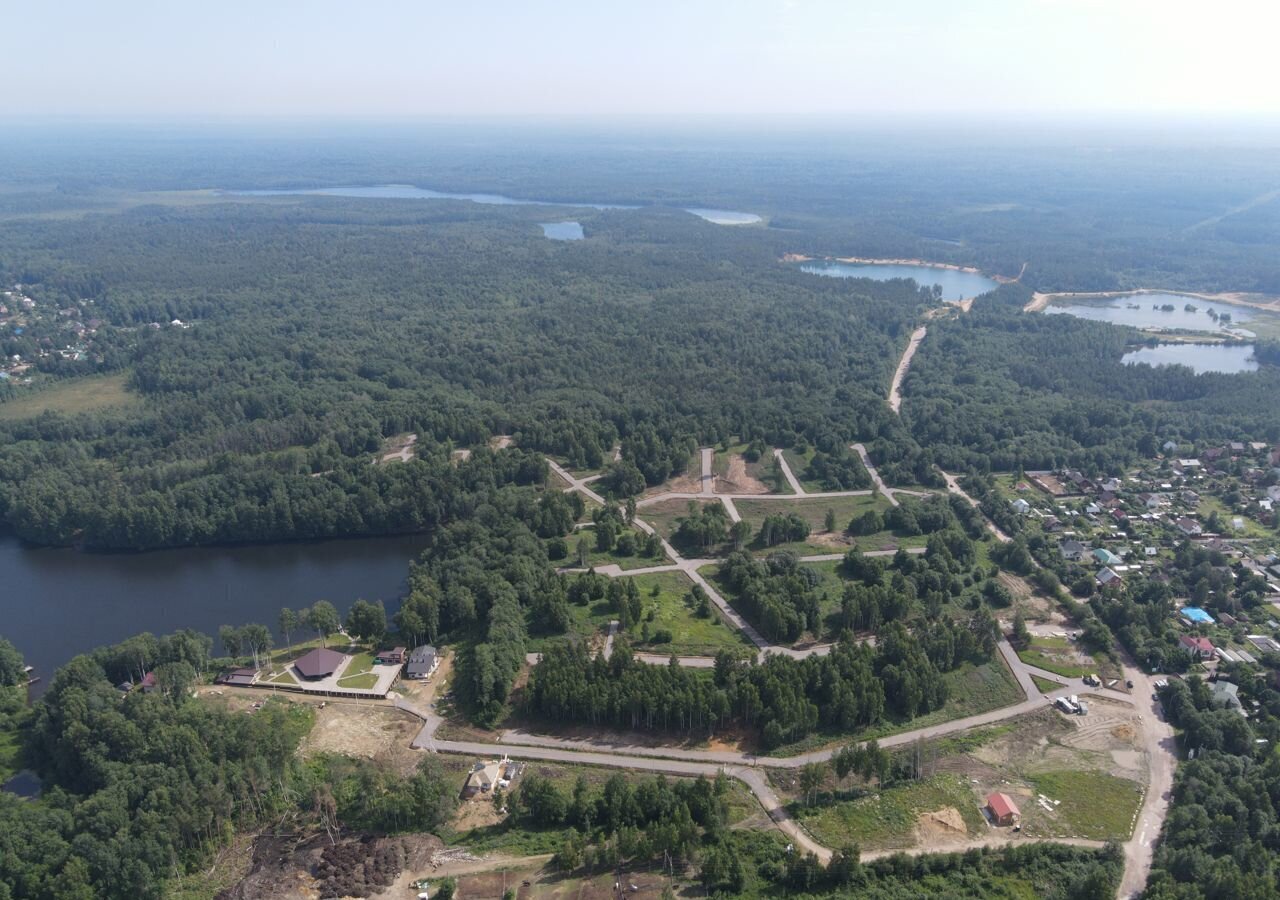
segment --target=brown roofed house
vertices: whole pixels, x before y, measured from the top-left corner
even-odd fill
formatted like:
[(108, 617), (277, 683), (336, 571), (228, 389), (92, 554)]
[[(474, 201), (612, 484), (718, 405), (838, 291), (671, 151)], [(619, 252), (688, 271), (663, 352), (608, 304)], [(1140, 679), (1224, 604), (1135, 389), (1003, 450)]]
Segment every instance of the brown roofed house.
[(344, 659), (344, 654), (328, 648), (317, 648), (310, 651), (295, 662), (295, 668), (302, 677), (313, 680), (325, 677), (335, 672)]

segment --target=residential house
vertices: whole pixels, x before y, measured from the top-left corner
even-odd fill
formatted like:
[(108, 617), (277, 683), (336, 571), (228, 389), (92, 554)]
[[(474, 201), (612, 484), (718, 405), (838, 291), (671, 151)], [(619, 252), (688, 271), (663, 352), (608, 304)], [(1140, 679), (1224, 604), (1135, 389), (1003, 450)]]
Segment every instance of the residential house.
[(1087, 550), (1086, 546), (1081, 542), (1074, 540), (1065, 540), (1059, 544), (1060, 552), (1064, 559), (1071, 561), (1078, 561), (1083, 558)]
[(1119, 556), (1106, 548), (1098, 548), (1093, 550), (1091, 554), (1095, 562), (1104, 566), (1114, 566), (1122, 564), (1124, 560)]
[(1096, 574), (1096, 580), (1099, 585), (1105, 587), (1121, 584), (1123, 580), (1121, 575), (1109, 567), (1105, 567)]
[(378, 653), (375, 658), (375, 663), (383, 665), (401, 665), (405, 664), (407, 651), (402, 645), (389, 650), (383, 650)]
[(1196, 521), (1187, 517), (1181, 517), (1175, 521), (1175, 525), (1182, 534), (1188, 537), (1200, 536), (1203, 532), (1202, 526)]
[(1210, 685), (1211, 699), (1215, 706), (1238, 711), (1242, 715), (1246, 715), (1238, 696), (1238, 686), (1234, 683), (1223, 681), (1215, 681)]
[(1012, 501), (1011, 506), (1015, 513), (1021, 515), (1025, 515), (1031, 510), (1031, 506), (1025, 499), (1019, 498)]
[(985, 808), (992, 822), (998, 826), (1012, 826), (1020, 819), (1020, 811), (1012, 799), (1006, 794), (1002, 792), (995, 792), (988, 795), (986, 799)]
[(249, 686), (255, 683), (258, 674), (258, 670), (253, 668), (234, 668), (219, 676), (217, 681), (222, 684), (234, 686)]
[(144, 693), (151, 693), (158, 689), (159, 686), (154, 671), (146, 673), (139, 684), (139, 686)]
[(430, 678), (438, 668), (439, 658), (436, 648), (430, 645), (423, 645), (414, 649), (409, 656), (405, 671), (405, 677), (414, 680), (425, 680)]
[(1178, 642), (1195, 661), (1211, 659), (1215, 656), (1215, 649), (1211, 641), (1205, 637), (1186, 635), (1181, 635)]

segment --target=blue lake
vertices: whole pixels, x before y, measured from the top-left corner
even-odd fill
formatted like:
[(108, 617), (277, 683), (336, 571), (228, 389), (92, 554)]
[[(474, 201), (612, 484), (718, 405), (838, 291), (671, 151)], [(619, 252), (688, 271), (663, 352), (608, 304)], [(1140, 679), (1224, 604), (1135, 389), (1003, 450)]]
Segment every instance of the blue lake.
[(1219, 344), (1167, 343), (1151, 347), (1144, 347), (1124, 354), (1122, 361), (1128, 364), (1146, 363), (1154, 366), (1167, 365), (1180, 365), (1192, 368), (1197, 374), (1209, 372), (1232, 374), (1258, 370), (1253, 346), (1248, 344)]
[(584, 232), (580, 223), (575, 221), (565, 221), (567, 222), (540, 223), (544, 236), (552, 240), (567, 241), (584, 240)]
[[(1215, 331), (1233, 329), (1242, 336), (1251, 337), (1251, 333), (1234, 328), (1234, 324), (1250, 321), (1252, 313), (1245, 308), (1224, 304), (1218, 304), (1182, 295), (1163, 293), (1150, 293), (1108, 298), (1095, 302), (1051, 303), (1045, 310), (1046, 314), (1063, 314), (1081, 318), (1146, 329), (1180, 329), (1202, 331)], [(1229, 321), (1222, 321), (1222, 315), (1229, 316)], [(1210, 311), (1218, 313), (1216, 320)]]
[[(222, 193), (241, 196), (283, 196), (298, 195), (377, 199), (461, 200), (488, 205), (546, 206), (572, 208), (590, 208), (600, 210), (623, 210), (640, 209), (640, 206), (586, 201), (576, 202), (550, 201), (514, 198), (500, 194), (446, 192), (406, 185), (393, 184), (369, 186), (344, 186), (304, 189), (234, 190)], [(686, 211), (716, 224), (727, 225), (754, 224), (762, 221), (761, 217), (753, 213), (707, 208), (686, 208)]]
[(941, 285), (943, 300), (960, 300), (981, 295), (995, 289), (999, 285), (996, 281), (981, 274), (933, 266), (898, 264), (861, 264), (837, 262), (816, 262), (803, 265), (802, 270), (817, 275), (842, 278), (866, 278), (879, 281), (898, 279), (912, 279), (922, 286)]

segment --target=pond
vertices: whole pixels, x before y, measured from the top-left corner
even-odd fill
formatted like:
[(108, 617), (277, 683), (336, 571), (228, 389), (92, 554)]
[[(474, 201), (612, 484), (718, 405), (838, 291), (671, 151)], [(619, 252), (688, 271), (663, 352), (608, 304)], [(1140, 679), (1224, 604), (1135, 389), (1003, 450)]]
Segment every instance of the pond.
[(1152, 347), (1144, 347), (1124, 354), (1122, 361), (1128, 364), (1146, 363), (1154, 366), (1167, 365), (1180, 365), (1190, 367), (1198, 374), (1210, 372), (1232, 374), (1258, 370), (1258, 363), (1254, 356), (1254, 346), (1246, 344), (1162, 343)]
[(1234, 324), (1249, 321), (1252, 317), (1250, 311), (1244, 308), (1225, 304), (1218, 304), (1182, 295), (1163, 293), (1153, 293), (1084, 300), (1074, 300), (1063, 303), (1052, 302), (1044, 311), (1048, 314), (1064, 314), (1081, 318), (1146, 329), (1178, 329), (1215, 332), (1229, 329), (1246, 337), (1253, 335), (1234, 328)]
[(943, 300), (961, 300), (981, 295), (998, 287), (998, 282), (980, 273), (936, 266), (900, 264), (868, 264), (826, 261), (803, 264), (802, 270), (810, 273), (830, 277), (847, 278), (866, 278), (879, 281), (898, 279), (912, 279), (922, 286), (941, 285)]
[(575, 221), (566, 221), (564, 222), (540, 223), (544, 236), (552, 240), (567, 241), (584, 240), (584, 232), (580, 223)]
[[(574, 208), (590, 208), (600, 210), (635, 210), (642, 206), (585, 201), (577, 202), (550, 201), (514, 198), (500, 194), (446, 192), (406, 185), (393, 184), (369, 186), (343, 186), (303, 189), (231, 190), (220, 193), (239, 196), (282, 196), (299, 195), (379, 199), (463, 200), (488, 205), (544, 206)], [(756, 224), (763, 220), (758, 214), (737, 211), (705, 208), (684, 208), (689, 212), (715, 224), (726, 225)]]
[(427, 544), (423, 535), (332, 541), (186, 549), (125, 554), (92, 554), (74, 550), (29, 547), (11, 536), (0, 536), (0, 633), (20, 650), (41, 680), (33, 689), (37, 692), (47, 686), (56, 668), (75, 655), (144, 631), (160, 634), (191, 627), (216, 637), (218, 626), (260, 622), (274, 629), (280, 607), (303, 608), (322, 598), (333, 602), (343, 616), (355, 598), (384, 602), (389, 616), (398, 608), (411, 562)]

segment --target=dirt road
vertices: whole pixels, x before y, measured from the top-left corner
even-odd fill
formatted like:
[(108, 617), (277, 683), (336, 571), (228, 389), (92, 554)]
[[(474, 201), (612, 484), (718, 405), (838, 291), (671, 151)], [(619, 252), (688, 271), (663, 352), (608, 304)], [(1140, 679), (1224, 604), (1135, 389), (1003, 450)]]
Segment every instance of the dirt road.
[(860, 443), (850, 445), (858, 454), (864, 467), (873, 481), (878, 491), (885, 497), (892, 506), (898, 506), (899, 502), (892, 491), (881, 478), (878, 472), (871, 462), (868, 454), (864, 445)]
[(914, 355), (927, 333), (926, 326), (921, 326), (912, 333), (907, 347), (895, 371), (888, 397), (888, 401), (893, 412), (898, 413), (901, 405), (900, 387)]
[(796, 496), (804, 496), (805, 492), (793, 473), (786, 459), (782, 449), (773, 449), (774, 456), (788, 484)]

